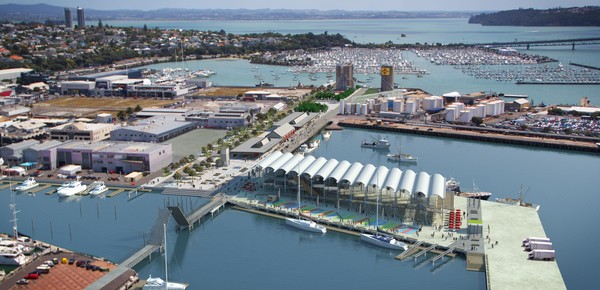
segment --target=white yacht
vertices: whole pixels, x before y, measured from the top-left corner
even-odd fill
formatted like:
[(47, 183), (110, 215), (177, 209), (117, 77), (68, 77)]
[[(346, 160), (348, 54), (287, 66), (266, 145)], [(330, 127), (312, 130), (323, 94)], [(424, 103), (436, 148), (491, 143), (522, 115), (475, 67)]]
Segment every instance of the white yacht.
[(103, 181), (99, 181), (94, 183), (93, 188), (89, 193), (91, 195), (97, 195), (107, 191), (108, 189), (108, 188), (104, 183)]
[(404, 243), (395, 239), (395, 238), (387, 236), (376, 234), (361, 234), (361, 240), (378, 246), (396, 250), (407, 250), (408, 246)]
[(313, 140), (301, 145), (298, 150), (299, 153), (308, 154), (312, 152), (317, 149), (320, 143), (320, 140)]
[(30, 189), (39, 185), (36, 180), (32, 177), (29, 177), (28, 179), (24, 181), (19, 185), (15, 187), (15, 190), (18, 191), (25, 191)]
[(60, 196), (64, 197), (68, 196), (72, 196), (82, 192), (87, 189), (87, 186), (85, 185), (77, 178), (77, 179), (64, 184), (59, 188), (57, 190), (57, 194)]
[(365, 148), (380, 149), (389, 149), (390, 145), (389, 140), (388, 140), (384, 138), (380, 138), (379, 140), (368, 141), (364, 140), (363, 141), (361, 144), (361, 147)]
[(163, 224), (163, 248), (165, 249), (164, 253), (165, 273), (165, 280), (158, 278), (153, 278), (150, 275), (142, 289), (145, 290), (157, 289), (178, 290), (183, 290), (187, 288), (188, 284), (179, 283), (173, 282), (168, 282), (168, 268), (167, 249), (166, 224)]
[(311, 220), (307, 220), (300, 218), (302, 217), (301, 210), (300, 182), (299, 175), (298, 177), (297, 201), (298, 203), (298, 218), (286, 218), (286, 224), (302, 230), (312, 232), (325, 234), (327, 230), (323, 225), (320, 225), (315, 222)]
[(332, 132), (330, 131), (324, 131), (322, 135), (322, 137), (325, 141), (325, 139), (329, 139), (331, 136)]
[(15, 265), (17, 266), (25, 264), (29, 259), (29, 257), (25, 256), (23, 251), (18, 247), (6, 247), (0, 246), (0, 265)]
[(327, 230), (326, 229), (323, 225), (320, 225), (313, 221), (309, 220), (305, 220), (298, 218), (286, 218), (286, 224), (302, 230), (312, 232), (325, 234)]

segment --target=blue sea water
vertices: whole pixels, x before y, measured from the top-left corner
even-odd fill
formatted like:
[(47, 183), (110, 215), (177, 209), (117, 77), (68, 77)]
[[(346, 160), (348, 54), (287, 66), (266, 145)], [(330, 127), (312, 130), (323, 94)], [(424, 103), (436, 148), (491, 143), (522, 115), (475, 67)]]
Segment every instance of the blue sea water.
[[(295, 231), (284, 226), (282, 221), (233, 210), (227, 210), (190, 232), (175, 232), (171, 226), (168, 231), (169, 255), (169, 275), (171, 280), (191, 283), (191, 289), (364, 289), (369, 287), (394, 288), (485, 289), (485, 277), (481, 272), (466, 272), (464, 259), (459, 258), (434, 266), (427, 262), (399, 261), (393, 259), (394, 253), (359, 243), (357, 237), (331, 232), (321, 236)], [(559, 268), (569, 289), (591, 289), (595, 283), (595, 261), (598, 255), (581, 245), (583, 241), (600, 240), (600, 233), (594, 229), (598, 216), (595, 206), (600, 201), (597, 193), (600, 186), (600, 155), (397, 134), (388, 134), (394, 147), (401, 142), (404, 151), (420, 157), (418, 165), (399, 168), (441, 174), (461, 181), (462, 187), (468, 189), (473, 180), (481, 190), (493, 192), (495, 197), (516, 196), (521, 185), (529, 189), (525, 200), (541, 204), (540, 218), (557, 251)], [(206, 201), (201, 199), (165, 197), (150, 192), (128, 202), (127, 194), (105, 199), (88, 198), (63, 199), (38, 193), (34, 196), (23, 194), (16, 195), (20, 231), (42, 240), (78, 251), (120, 262), (141, 247), (154, 221), (157, 209), (169, 202), (199, 205)], [(466, 19), (417, 19), (413, 20), (336, 20), (287, 22), (251, 21), (205, 21), (148, 23), (149, 28), (153, 26), (218, 30), (222, 28), (229, 32), (242, 33), (267, 31), (275, 27), (282, 33), (319, 32), (325, 29), (332, 33), (339, 32), (361, 42), (401, 41), (392, 37), (400, 33), (407, 33), (406, 41), (445, 43), (464, 38), (473, 42), (584, 37), (598, 36), (599, 28), (553, 28), (485, 27), (465, 24)], [(538, 102), (542, 100), (546, 103), (575, 103), (585, 94), (596, 104), (600, 104), (600, 95), (596, 86), (519, 86), (470, 78), (449, 67), (436, 66), (415, 57), (431, 74), (422, 79), (412, 78), (406, 80), (406, 86), (419, 87), (436, 94), (452, 91), (468, 92), (485, 90), (530, 95)], [(313, 153), (318, 156), (393, 166), (382, 154), (359, 148), (360, 141), (378, 133), (350, 129), (336, 132)], [(185, 63), (189, 69), (210, 69), (218, 72), (210, 80), (219, 85), (253, 85), (257, 82), (251, 69), (254, 65), (242, 60), (204, 60)], [(598, 65), (598, 47), (588, 46), (571, 51), (568, 47), (542, 48), (529, 51), (557, 58), (565, 64), (569, 61)], [(11, 233), (10, 194), (5, 188), (0, 193), (0, 231)], [(149, 275), (164, 276), (163, 259), (155, 257), (136, 268), (143, 279)], [(280, 85), (288, 85), (292, 78), (283, 74), (285, 67), (257, 65), (265, 76), (272, 70), (280, 72)], [(143, 26), (143, 21), (109, 25)], [(180, 64), (167, 63), (152, 67), (173, 67)]]

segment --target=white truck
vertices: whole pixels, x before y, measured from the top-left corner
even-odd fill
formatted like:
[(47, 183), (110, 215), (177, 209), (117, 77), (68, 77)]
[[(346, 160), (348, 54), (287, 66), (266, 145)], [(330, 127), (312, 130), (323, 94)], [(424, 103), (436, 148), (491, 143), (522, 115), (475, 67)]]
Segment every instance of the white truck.
[(555, 260), (555, 250), (532, 250), (528, 255), (528, 259), (533, 260)]
[(552, 250), (553, 248), (553, 246), (551, 242), (546, 242), (530, 241), (527, 245), (526, 243), (525, 249), (526, 251), (539, 250)]
[(550, 242), (550, 240), (549, 238), (539, 237), (528, 237), (524, 239), (522, 243), (522, 246), (526, 246), (526, 244), (532, 241), (545, 242)]

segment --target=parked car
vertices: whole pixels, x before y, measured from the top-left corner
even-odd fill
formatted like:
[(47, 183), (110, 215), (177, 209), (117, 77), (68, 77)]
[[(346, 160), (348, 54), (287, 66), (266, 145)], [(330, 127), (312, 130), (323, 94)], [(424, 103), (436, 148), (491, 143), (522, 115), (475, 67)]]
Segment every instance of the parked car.
[(22, 285), (27, 284), (30, 282), (26, 279), (21, 279), (16, 282), (17, 285)]
[(70, 258), (72, 259), (69, 259), (68, 264), (71, 265), (75, 263), (75, 259), (74, 258)]
[(35, 273), (29, 273), (28, 275), (23, 278), (26, 279), (37, 279), (39, 278), (39, 274)]

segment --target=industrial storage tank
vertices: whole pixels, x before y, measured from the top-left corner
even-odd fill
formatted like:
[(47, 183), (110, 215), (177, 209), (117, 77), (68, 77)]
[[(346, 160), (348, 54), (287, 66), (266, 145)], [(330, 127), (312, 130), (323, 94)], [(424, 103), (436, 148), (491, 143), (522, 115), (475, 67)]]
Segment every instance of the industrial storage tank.
[(396, 99), (395, 97), (388, 97), (387, 100), (387, 104), (388, 110), (393, 110), (393, 104)]
[(345, 106), (345, 114), (349, 114), (349, 115), (353, 114), (352, 111), (352, 105), (354, 104), (350, 103), (346, 103)]
[(404, 105), (402, 101), (403, 100), (394, 100), (393, 103), (393, 107), (392, 111), (395, 112), (402, 112), (403, 110)]
[(339, 114), (342, 115), (344, 115), (345, 111), (345, 102), (342, 98), (342, 100), (340, 100), (339, 110)]
[(486, 117), (486, 105), (482, 104), (477, 104), (475, 108), (476, 108), (475, 116), (482, 118)]
[(360, 107), (360, 114), (363, 115), (367, 115), (368, 113), (368, 105), (366, 104), (361, 104)]
[(416, 113), (418, 107), (417, 103), (413, 100), (410, 100), (405, 103), (404, 112), (409, 114), (413, 114)]
[(456, 108), (452, 107), (450, 107), (446, 109), (445, 121), (446, 120), (448, 122), (454, 122), (456, 119)]
[(388, 106), (387, 102), (381, 102), (380, 105), (380, 112), (387, 112), (388, 110)]

